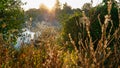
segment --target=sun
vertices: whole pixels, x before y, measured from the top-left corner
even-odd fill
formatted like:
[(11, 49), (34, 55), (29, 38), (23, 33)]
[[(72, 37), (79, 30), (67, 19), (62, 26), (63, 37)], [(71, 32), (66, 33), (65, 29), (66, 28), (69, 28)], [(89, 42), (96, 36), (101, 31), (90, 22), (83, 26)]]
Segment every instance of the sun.
[(23, 9), (27, 10), (31, 8), (35, 8), (38, 9), (39, 8), (41, 4), (43, 4), (50, 10), (54, 7), (56, 0), (22, 0), (23, 3), (26, 3), (26, 5), (23, 5), (22, 8), (25, 8)]
[(50, 0), (52, 1), (48, 0), (44, 0), (44, 1), (40, 3), (40, 5), (43, 4), (49, 9), (47, 10), (52, 10), (52, 8), (53, 8), (55, 4), (55, 0)]
[(42, 3), (42, 5), (41, 3), (39, 9), (44, 10), (50, 11), (54, 8), (51, 6), (51, 7), (46, 5)]
[(51, 9), (55, 6), (53, 5), (45, 4), (48, 9), (51, 10), (53, 10)]

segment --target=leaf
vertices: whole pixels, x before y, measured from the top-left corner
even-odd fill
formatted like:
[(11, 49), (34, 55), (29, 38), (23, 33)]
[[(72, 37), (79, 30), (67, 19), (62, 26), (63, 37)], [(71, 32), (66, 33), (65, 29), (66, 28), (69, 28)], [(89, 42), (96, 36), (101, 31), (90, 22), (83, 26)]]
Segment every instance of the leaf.
[(3, 23), (2, 26), (2, 28), (5, 28), (7, 26), (6, 23)]

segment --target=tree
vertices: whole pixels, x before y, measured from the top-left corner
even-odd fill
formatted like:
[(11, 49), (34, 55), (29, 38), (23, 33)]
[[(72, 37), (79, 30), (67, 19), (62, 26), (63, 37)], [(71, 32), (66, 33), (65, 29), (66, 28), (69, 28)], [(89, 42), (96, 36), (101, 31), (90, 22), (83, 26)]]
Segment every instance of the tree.
[(59, 11), (61, 8), (61, 6), (59, 0), (56, 0), (56, 2), (54, 6), (56, 7), (54, 7), (55, 11)]
[(22, 27), (21, 24), (24, 23), (24, 12), (22, 8), (21, 9), (21, 5), (23, 5), (23, 3), (19, 0), (1, 0), (0, 3), (0, 33), (2, 33), (5, 38), (3, 38), (7, 40), (7, 38), (5, 37), (9, 36), (9, 33), (12, 33), (16, 31), (16, 30), (21, 28)]
[(106, 0), (101, 1), (106, 4), (107, 4), (108, 1), (116, 2), (114, 1), (116, 0)]
[(29, 9), (29, 10), (25, 12), (26, 19), (28, 22), (31, 16), (32, 18), (33, 23), (34, 22), (38, 22), (43, 20), (43, 17), (41, 12), (40, 9), (38, 9), (32, 8), (34, 9)]
[(82, 6), (82, 10), (90, 10), (92, 7), (91, 3), (86, 3)]
[(70, 15), (74, 14), (74, 12), (71, 7), (72, 6), (70, 6), (66, 3), (64, 4), (63, 5), (63, 9), (61, 9), (61, 10), (58, 17), (59, 18), (59, 22), (60, 20), (61, 22), (67, 19)]
[(71, 6), (70, 6), (66, 3), (64, 4), (63, 5), (63, 12), (68, 14), (72, 14), (72, 10)]
[(82, 7), (82, 9), (85, 13), (88, 17), (89, 16), (89, 12), (92, 8), (92, 4), (90, 3), (85, 3)]
[(53, 9), (53, 13), (55, 14), (55, 19), (58, 20), (59, 15), (61, 12), (61, 6), (59, 0), (56, 0), (56, 2)]

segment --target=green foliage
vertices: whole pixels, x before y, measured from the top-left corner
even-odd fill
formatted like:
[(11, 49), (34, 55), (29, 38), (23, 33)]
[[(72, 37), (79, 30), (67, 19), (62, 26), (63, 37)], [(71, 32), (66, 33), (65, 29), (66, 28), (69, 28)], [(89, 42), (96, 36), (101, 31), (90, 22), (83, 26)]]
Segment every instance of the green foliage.
[(61, 22), (63, 22), (63, 21), (68, 19), (71, 15), (78, 14), (82, 11), (79, 9), (72, 9), (71, 6), (70, 6), (66, 3), (64, 4), (63, 5), (63, 9), (60, 10), (59, 13), (55, 14), (57, 15), (57, 19)]
[(92, 8), (92, 4), (90, 3), (85, 3), (82, 7), (82, 9), (85, 13), (88, 17), (90, 15), (90, 11)]
[[(104, 16), (108, 14), (107, 8), (107, 4), (103, 5), (104, 6), (100, 5), (99, 5), (95, 7), (89, 9), (87, 13), (87, 16), (89, 16), (90, 22), (90, 34), (92, 38), (92, 41), (94, 42), (95, 48), (98, 43), (98, 40), (101, 39), (102, 31), (101, 33), (102, 28), (101, 30), (101, 25), (104, 23), (105, 19), (105, 17)], [(82, 16), (80, 12), (78, 15), (72, 16), (67, 19), (63, 20), (62, 24), (63, 28), (62, 35), (65, 43), (65, 41), (70, 41), (69, 38), (68, 34), (71, 34), (72, 39), (75, 41), (75, 45), (76, 45), (78, 49), (77, 43), (78, 45), (79, 38), (78, 40), (79, 35), (83, 40), (83, 42), (85, 41), (84, 38), (85, 40), (87, 35), (86, 32), (86, 28), (82, 26), (77, 25), (77, 23), (81, 24), (82, 25), (81, 23), (83, 23), (81, 17), (82, 19)], [(111, 35), (112, 35), (118, 27), (119, 25), (118, 11), (115, 3), (112, 4), (111, 13), (110, 13), (111, 15), (111, 19), (112, 21), (113, 22), (109, 23), (106, 31), (107, 35), (106, 33), (107, 36), (109, 32)], [(110, 29), (112, 26), (111, 32), (110, 33)], [(98, 19), (99, 16), (100, 22)], [(110, 44), (113, 45), (113, 42)], [(112, 24), (110, 24), (113, 23), (113, 28), (112, 25)]]
[[(107, 5), (106, 3), (105, 5), (101, 6), (97, 6), (96, 5), (95, 10), (93, 15), (92, 13), (93, 17), (91, 17), (91, 28), (90, 26), (91, 30), (90, 28), (91, 32), (92, 40), (95, 41), (100, 39), (101, 37), (101, 28), (100, 23), (103, 24), (105, 20), (105, 15), (109, 14), (108, 13), (107, 8), (108, 10)], [(112, 6), (110, 16), (111, 14), (111, 18), (112, 22), (109, 23), (106, 31), (107, 32), (107, 36), (110, 31), (111, 36), (119, 26), (119, 21), (118, 14), (118, 10), (115, 3), (113, 3)], [(100, 20), (99, 22), (98, 18), (98, 15), (101, 15), (99, 16)], [(111, 26), (112, 28), (111, 33), (110, 30)], [(112, 26), (113, 23), (113, 28)], [(97, 41), (96, 43), (98, 43)]]
[(9, 32), (13, 33), (15, 31), (12, 29), (20, 29), (21, 28), (21, 24), (24, 23), (24, 12), (22, 8), (21, 9), (21, 5), (23, 5), (23, 3), (19, 0), (15, 1), (17, 0), (1, 0), (0, 3), (0, 33), (4, 34), (5, 37), (9, 36), (6, 34), (9, 34)]
[[(87, 36), (84, 24), (83, 23), (80, 19), (82, 18), (82, 15), (80, 14), (76, 15), (76, 14), (72, 16), (65, 21), (62, 22), (62, 27), (63, 25), (62, 30), (62, 37), (64, 42), (68, 41), (66, 42), (70, 43), (70, 39), (69, 34), (70, 34), (72, 39), (75, 41), (75, 46), (76, 44), (78, 49), (78, 40), (79, 42), (80, 38), (85, 39), (86, 35)], [(70, 45), (69, 43), (68, 45)]]
[(43, 19), (40, 9), (30, 9), (26, 11), (25, 14), (25, 18), (28, 22), (31, 17), (32, 17), (32, 21), (37, 21), (35, 22), (40, 21), (44, 20)]
[(55, 14), (59, 13), (61, 9), (61, 6), (59, 0), (56, 0), (56, 2), (53, 9), (55, 10)]

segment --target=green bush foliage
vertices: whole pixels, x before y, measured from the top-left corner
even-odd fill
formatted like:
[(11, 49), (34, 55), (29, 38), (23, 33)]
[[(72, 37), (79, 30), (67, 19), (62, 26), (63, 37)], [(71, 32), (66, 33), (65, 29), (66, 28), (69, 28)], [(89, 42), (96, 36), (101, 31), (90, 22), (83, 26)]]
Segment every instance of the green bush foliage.
[[(89, 26), (90, 30), (90, 34), (92, 38), (93, 43), (94, 41), (95, 49), (98, 43), (98, 40), (100, 40), (102, 36), (102, 32), (101, 25), (103, 25), (105, 21), (105, 15), (109, 14), (108, 13), (108, 7), (107, 3), (103, 5), (99, 5), (90, 9), (89, 11), (88, 9), (87, 16), (89, 17), (90, 23), (90, 28)], [(62, 26), (63, 24), (63, 29), (62, 34), (64, 41), (70, 41), (69, 38), (68, 34), (71, 34), (72, 39), (74, 40), (76, 45), (78, 44), (78, 41), (81, 40), (77, 38), (81, 37), (83, 39), (86, 39), (87, 35), (86, 32), (86, 28), (82, 19), (82, 11), (81, 14), (71, 16), (71, 17), (64, 21), (63, 20)], [(111, 37), (115, 31), (115, 30), (119, 28), (119, 23), (118, 12), (118, 8), (116, 3), (114, 2), (113, 1), (112, 6), (110, 13), (112, 22), (110, 21), (107, 27), (106, 31), (106, 35), (107, 37), (110, 32)], [(114, 43), (114, 39), (113, 42), (110, 43), (111, 47)], [(84, 43), (85, 40), (83, 40)], [(82, 26), (83, 25), (85, 26)], [(77, 47), (78, 49), (78, 46)]]
[(21, 26), (23, 22), (24, 24), (24, 12), (22, 8), (21, 9), (21, 5), (23, 5), (23, 3), (19, 0), (15, 1), (17, 0), (1, 0), (0, 3), (0, 34), (1, 32), (4, 36), (4, 39), (7, 40), (11, 32), (12, 35), (12, 32), (15, 36), (17, 34), (13, 32), (18, 32), (16, 31), (22, 27), (23, 26)]

